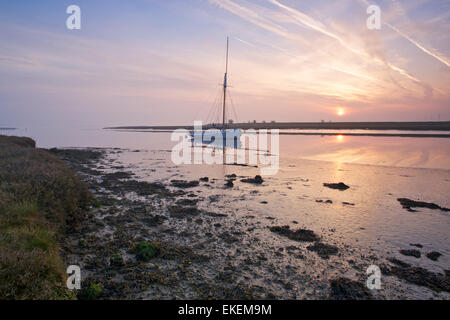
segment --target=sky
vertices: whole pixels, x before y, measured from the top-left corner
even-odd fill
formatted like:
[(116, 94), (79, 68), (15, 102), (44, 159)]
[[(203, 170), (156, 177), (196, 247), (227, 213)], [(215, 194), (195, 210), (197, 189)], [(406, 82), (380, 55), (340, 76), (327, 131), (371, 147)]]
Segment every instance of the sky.
[[(0, 2), (0, 126), (24, 126), (58, 124), (62, 126), (94, 126), (192, 124), (194, 120), (206, 121), (221, 89), (225, 64), (226, 36), (230, 40), (229, 90), (235, 112), (229, 114), (236, 121), (411, 121), (450, 120), (450, 0), (385, 0), (379, 1), (357, 0), (336, 1), (276, 0), (163, 0), (18, 0)], [(81, 8), (81, 30), (69, 30), (66, 26), (66, 7), (74, 4)], [(381, 30), (368, 30), (366, 22), (369, 16), (366, 11), (372, 3), (381, 8)]]

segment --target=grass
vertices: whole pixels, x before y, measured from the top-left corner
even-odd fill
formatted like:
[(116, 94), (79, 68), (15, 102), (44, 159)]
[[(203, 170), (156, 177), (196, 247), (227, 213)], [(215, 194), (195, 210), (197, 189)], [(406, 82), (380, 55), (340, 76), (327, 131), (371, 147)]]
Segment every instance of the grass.
[(87, 188), (65, 165), (62, 161), (44, 150), (36, 149), (34, 141), (29, 138), (0, 136), (0, 299), (71, 299), (76, 296), (66, 289), (65, 283), (66, 279), (65, 266), (60, 255), (60, 241), (65, 231), (73, 225), (82, 221), (89, 206), (92, 202), (92, 197)]
[(134, 250), (136, 255), (136, 258), (141, 261), (146, 262), (147, 262), (157, 254), (158, 249), (156, 245), (150, 242), (140, 241), (136, 246)]
[(102, 296), (103, 292), (103, 289), (101, 285), (94, 283), (92, 283), (92, 284), (80, 293), (79, 297), (83, 300), (94, 300), (98, 299)]

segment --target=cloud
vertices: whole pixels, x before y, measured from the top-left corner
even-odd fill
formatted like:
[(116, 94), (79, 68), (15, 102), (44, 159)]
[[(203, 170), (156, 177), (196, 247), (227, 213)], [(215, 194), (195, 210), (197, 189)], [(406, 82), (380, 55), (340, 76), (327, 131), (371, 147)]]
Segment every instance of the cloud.
[(290, 38), (290, 34), (285, 31), (281, 26), (274, 23), (267, 19), (260, 16), (260, 15), (253, 11), (230, 0), (209, 0), (209, 2), (214, 4), (221, 8), (222, 8), (258, 26), (281, 36)]
[(447, 66), (448, 67), (450, 67), (450, 64), (445, 58), (441, 57), (435, 53), (434, 53), (423, 46), (416, 41), (411, 38), (407, 35), (396, 28), (390, 24), (386, 22), (384, 22), (384, 24), (396, 32), (401, 36), (413, 44), (418, 48), (427, 54), (436, 59)]
[[(317, 55), (314, 63), (323, 66), (331, 66), (321, 62), (320, 59), (334, 59), (338, 62), (331, 64), (332, 70), (373, 82), (374, 77), (381, 77), (380, 81), (387, 81), (392, 83), (397, 87), (410, 94), (415, 91), (410, 85), (402, 84), (387, 72), (380, 74), (383, 67), (397, 74), (423, 90), (423, 94), (427, 97), (431, 97), (433, 90), (433, 86), (425, 82), (412, 72), (407, 70), (409, 65), (403, 66), (391, 58), (387, 59), (385, 52), (385, 40), (380, 40), (386, 33), (367, 32), (366, 27), (352, 27), (342, 30), (337, 30), (306, 13), (282, 3), (278, 0), (266, 0), (266, 3), (274, 6), (270, 8), (258, 6), (246, 1), (240, 2), (229, 0), (222, 1), (216, 0), (209, 1), (249, 22), (272, 32), (287, 40), (296, 40), (302, 37), (302, 44)], [(292, 29), (292, 25), (308, 29), (321, 35), (333, 41), (350, 54), (358, 57), (352, 61), (349, 56), (320, 37), (312, 38)], [(443, 59), (422, 46), (420, 48), (434, 57), (439, 57), (442, 61), (447, 62)], [(396, 5), (397, 14), (404, 14), (403, 8)], [(284, 51), (294, 58), (296, 52)], [(355, 65), (357, 64), (364, 65), (364, 69)], [(323, 89), (316, 91), (323, 95)], [(340, 24), (334, 23), (334, 28)], [(421, 45), (414, 41), (414, 45)], [(348, 68), (349, 64), (354, 66)], [(274, 49), (275, 44), (271, 44)], [(374, 70), (378, 70), (373, 75)], [(330, 87), (335, 86), (330, 83)], [(375, 92), (367, 93), (371, 95)], [(361, 2), (368, 3), (366, 0)], [(268, 28), (269, 23), (272, 27)]]
[[(360, 50), (354, 48), (347, 43), (339, 36), (331, 31), (328, 31), (325, 26), (318, 21), (303, 13), (298, 10), (294, 9), (282, 4), (276, 0), (266, 0), (288, 11), (293, 14), (294, 18), (299, 22), (339, 42), (340, 45), (351, 52), (368, 58), (368, 54)], [(384, 55), (381, 55), (379, 50), (376, 54), (375, 62), (384, 64), (393, 70), (413, 81), (417, 83), (422, 84), (422, 82), (417, 78), (408, 73), (407, 71), (397, 66), (392, 63), (389, 63), (385, 60)], [(427, 84), (426, 87), (430, 87)]]

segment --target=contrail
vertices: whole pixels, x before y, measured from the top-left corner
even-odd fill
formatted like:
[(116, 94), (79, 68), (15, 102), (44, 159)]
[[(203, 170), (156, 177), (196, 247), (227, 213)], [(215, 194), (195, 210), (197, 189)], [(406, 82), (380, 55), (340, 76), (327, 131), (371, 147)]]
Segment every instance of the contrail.
[[(284, 9), (293, 14), (296, 20), (301, 23), (313, 29), (338, 41), (341, 46), (350, 51), (357, 54), (362, 56), (369, 57), (366, 53), (358, 50), (350, 46), (343, 40), (337, 35), (331, 32), (327, 31), (323, 25), (319, 22), (315, 20), (307, 15), (297, 10), (282, 4), (277, 0), (266, 0), (277, 6)], [(389, 68), (399, 73), (414, 82), (421, 84), (421, 81), (413, 76), (403, 69), (390, 63), (383, 62), (381, 59), (374, 59), (378, 63), (387, 65)]]
[(418, 48), (429, 55), (433, 57), (439, 61), (444, 64), (448, 67), (450, 67), (450, 63), (443, 58), (434, 53), (427, 49), (417, 42), (390, 24), (386, 22), (382, 23), (387, 26), (404, 38), (411, 42), (413, 44)]
[[(370, 58), (375, 62), (386, 66), (392, 70), (397, 72), (403, 76), (416, 83), (422, 85), (421, 81), (410, 74), (405, 70), (393, 64), (385, 62), (378, 58), (373, 58), (365, 52), (354, 48), (347, 43), (340, 37), (336, 34), (327, 30), (325, 26), (320, 22), (301, 12), (300, 11), (285, 5), (276, 0), (266, 0), (269, 2), (289, 12), (298, 24), (301, 24), (310, 28), (335, 40), (344, 48), (356, 54), (366, 58)], [(292, 35), (284, 31), (280, 26), (275, 24), (270, 25), (268, 21), (250, 9), (239, 5), (231, 0), (208, 0), (212, 3), (233, 13), (250, 22), (274, 33), (289, 39), (293, 39)]]
[[(397, 33), (402, 37), (410, 42), (418, 48), (427, 54), (433, 57), (448, 67), (450, 67), (450, 63), (443, 58), (432, 52), (402, 32), (387, 22), (383, 22), (383, 26), (384, 24)], [(366, 0), (360, 0), (366, 5), (370, 5), (370, 3)], [(406, 17), (406, 14), (402, 8), (403, 15)]]
[(319, 22), (313, 19), (307, 15), (297, 10), (282, 4), (276, 0), (268, 0), (268, 1), (277, 6), (288, 11), (294, 15), (297, 21), (298, 21), (312, 29), (322, 33), (340, 42), (342, 42), (342, 40), (336, 35), (332, 33), (327, 31), (323, 25)]
[(234, 37), (235, 39), (249, 46), (254, 47), (255, 47), (254, 45), (248, 42), (237, 37)]
[(226, 10), (248, 21), (249, 21), (258, 26), (281, 36), (288, 38), (290, 38), (290, 36), (282, 27), (271, 22), (263, 18), (255, 12), (234, 2), (230, 0), (207, 0), (211, 3), (217, 5), (217, 6)]

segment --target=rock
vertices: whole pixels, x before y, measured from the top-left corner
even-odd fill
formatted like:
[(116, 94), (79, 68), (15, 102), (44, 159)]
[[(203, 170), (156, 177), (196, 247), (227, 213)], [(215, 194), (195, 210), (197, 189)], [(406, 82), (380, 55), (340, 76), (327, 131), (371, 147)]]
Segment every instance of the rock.
[(230, 188), (232, 188), (234, 185), (232, 180), (227, 180), (225, 184), (225, 187)]
[(204, 214), (209, 216), (212, 217), (227, 217), (227, 215), (226, 214), (218, 213), (207, 211), (205, 211)]
[(220, 198), (220, 195), (212, 195), (208, 197), (209, 202), (218, 202)]
[(158, 226), (164, 223), (165, 219), (166, 220), (168, 219), (164, 216), (158, 215), (151, 215), (149, 216), (145, 216), (145, 217), (140, 219), (145, 225), (150, 226), (154, 226), (152, 227)]
[(438, 259), (442, 254), (436, 251), (433, 251), (428, 253), (427, 252), (426, 257), (430, 259), (430, 260), (437, 261)]
[(370, 292), (365, 285), (365, 282), (357, 282), (343, 277), (336, 279), (330, 280), (330, 294), (331, 298), (338, 300), (359, 300), (370, 299), (372, 296)]
[(147, 262), (157, 254), (158, 249), (156, 245), (151, 242), (141, 241), (136, 246), (134, 250), (137, 260), (144, 261), (142, 262)]
[(346, 202), (342, 202), (343, 205), (352, 206), (356, 205), (354, 203)]
[(171, 197), (185, 194), (181, 189), (175, 192), (169, 190), (162, 184), (158, 182), (149, 182), (133, 180), (122, 180), (108, 179), (104, 179), (100, 184), (100, 186), (112, 191), (121, 192), (136, 192), (139, 196), (158, 195), (164, 197)]
[(427, 208), (435, 210), (440, 210), (446, 212), (446, 211), (450, 211), (450, 209), (442, 207), (434, 203), (423, 202), (421, 201), (417, 201), (405, 198), (398, 198), (397, 201), (399, 201), (403, 208), (408, 210), (409, 211), (414, 212), (416, 211), (411, 208)]
[(172, 217), (179, 218), (184, 218), (190, 216), (195, 216), (199, 214), (201, 212), (195, 207), (186, 207), (180, 206), (176, 205), (178, 206), (173, 206), (169, 207), (169, 212)]
[(199, 179), (200, 181), (204, 182), (208, 182), (209, 180), (209, 178), (207, 177), (203, 177)]
[(403, 255), (408, 256), (412, 256), (418, 258), (422, 257), (421, 256), (421, 255), (420, 251), (414, 249), (402, 250), (404, 249), (398, 251)]
[(172, 186), (180, 188), (190, 188), (199, 186), (199, 181), (195, 180), (191, 181), (181, 180), (172, 180), (170, 181)]
[(314, 232), (310, 230), (300, 229), (294, 230), (296, 231), (290, 230), (290, 226), (272, 226), (274, 227), (270, 227), (270, 231), (281, 235), (287, 237), (292, 240), (297, 241), (313, 242), (319, 240), (319, 238)]
[(351, 188), (342, 182), (338, 182), (340, 183), (323, 183), (324, 186), (332, 189), (345, 190), (346, 190), (349, 188)]
[(241, 182), (247, 183), (258, 184), (262, 184), (264, 181), (260, 175), (257, 175), (253, 178), (251, 178), (241, 179)]
[(119, 252), (118, 254), (115, 254), (110, 257), (110, 265), (113, 267), (120, 267), (124, 265), (125, 264), (122, 256)]
[(382, 266), (382, 271), (383, 275), (391, 276), (395, 276), (406, 281), (417, 285), (426, 287), (434, 291), (439, 292), (443, 291), (450, 292), (450, 278), (448, 273), (444, 274), (446, 275), (431, 272), (423, 268), (419, 267), (414, 267), (409, 264), (394, 258), (388, 260), (396, 265), (390, 268), (386, 266)]
[(237, 242), (239, 242), (239, 238), (235, 237), (236, 236), (231, 235), (227, 232), (224, 232), (218, 235), (218, 237), (222, 239), (225, 243), (230, 244)]
[(329, 200), (325, 200), (317, 199), (319, 200), (314, 200), (318, 203), (323, 203), (332, 204), (333, 202), (334, 201), (327, 199)]
[(200, 199), (180, 199), (175, 202), (177, 206), (195, 206), (199, 200)]
[(234, 174), (225, 175), (226, 178), (234, 180), (237, 178), (236, 174), (232, 173)]
[(390, 258), (387, 260), (394, 264), (400, 267), (405, 268), (410, 267), (411, 265), (400, 260), (395, 258)]
[(424, 248), (422, 247), (424, 246), (419, 243), (415, 243), (417, 244), (410, 243), (410, 246), (414, 246), (420, 248)]
[(130, 179), (134, 174), (131, 172), (125, 172), (119, 171), (117, 172), (104, 174), (104, 178), (116, 180), (114, 179)]
[(338, 248), (335, 246), (326, 244), (319, 242), (314, 243), (314, 244), (307, 247), (307, 250), (316, 252), (320, 257), (324, 259), (328, 259), (330, 255), (336, 255), (338, 252)]

